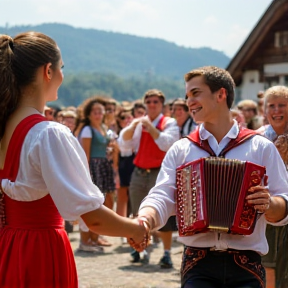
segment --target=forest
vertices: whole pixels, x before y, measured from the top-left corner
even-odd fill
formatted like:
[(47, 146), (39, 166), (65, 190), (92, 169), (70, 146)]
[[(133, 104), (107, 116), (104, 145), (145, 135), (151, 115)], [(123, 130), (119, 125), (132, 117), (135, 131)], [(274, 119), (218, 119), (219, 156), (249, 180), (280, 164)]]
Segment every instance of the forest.
[(65, 76), (63, 84), (59, 90), (58, 105), (77, 105), (88, 97), (101, 94), (115, 98), (119, 101), (126, 100), (132, 100), (141, 98), (145, 91), (152, 88), (162, 89), (168, 99), (184, 96), (184, 74), (194, 68), (209, 65), (213, 65), (225, 68), (231, 59), (222, 52), (208, 47), (190, 48), (179, 46), (174, 43), (160, 39), (140, 37), (132, 35), (99, 30), (78, 28), (64, 24), (56, 23), (48, 23), (35, 26), (28, 26), (0, 27), (0, 33), (14, 36), (22, 32), (31, 31), (42, 32), (53, 38), (60, 48), (65, 67), (63, 71)]

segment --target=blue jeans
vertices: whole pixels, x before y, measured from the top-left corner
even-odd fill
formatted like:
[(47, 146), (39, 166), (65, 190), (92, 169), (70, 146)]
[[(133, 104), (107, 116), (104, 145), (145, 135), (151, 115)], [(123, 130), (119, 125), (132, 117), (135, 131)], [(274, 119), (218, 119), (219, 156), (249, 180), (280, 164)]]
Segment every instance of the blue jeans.
[(244, 251), (230, 249), (224, 252), (216, 251), (212, 251), (208, 248), (198, 248), (185, 246), (182, 263), (181, 272), (181, 287), (184, 288), (265, 288), (265, 270), (261, 263), (261, 256), (256, 252), (248, 250), (242, 250)]

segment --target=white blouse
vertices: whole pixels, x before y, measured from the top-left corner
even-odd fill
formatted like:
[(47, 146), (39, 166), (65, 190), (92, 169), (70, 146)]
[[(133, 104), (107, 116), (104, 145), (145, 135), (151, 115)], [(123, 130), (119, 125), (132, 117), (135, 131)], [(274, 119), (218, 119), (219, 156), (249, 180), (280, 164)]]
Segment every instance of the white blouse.
[[(176, 168), (185, 163), (209, 156), (207, 152), (199, 148), (188, 139), (184, 138), (174, 143), (167, 153), (163, 161), (157, 180), (155, 187), (151, 189), (148, 195), (141, 203), (140, 210), (146, 207), (153, 207), (158, 213), (158, 228), (164, 226), (170, 216), (175, 214), (175, 204), (174, 195), (176, 188)], [(231, 159), (238, 159), (244, 161), (249, 161), (266, 167), (266, 173), (268, 176), (268, 183), (269, 193), (273, 196), (278, 195), (284, 197), (288, 202), (288, 180), (287, 173), (282, 160), (274, 144), (269, 140), (262, 136), (258, 135), (227, 152), (225, 157)], [(268, 252), (268, 246), (265, 234), (266, 226), (267, 222), (263, 214), (256, 223), (255, 229), (252, 234), (247, 236), (213, 232), (201, 233), (192, 236), (180, 237), (180, 241), (187, 246), (204, 247), (214, 247), (221, 250), (222, 249), (231, 248), (241, 250), (253, 250), (263, 255)], [(236, 138), (239, 129), (235, 120), (234, 125), (222, 140), (218, 143), (213, 135), (206, 130), (201, 124), (200, 129), (200, 139), (207, 139), (211, 147), (217, 156), (232, 138)], [(277, 226), (288, 224), (288, 216), (282, 220), (276, 223), (268, 223)]]
[(98, 188), (91, 180), (87, 159), (83, 149), (76, 138), (67, 127), (56, 122), (46, 121), (39, 123), (32, 127), (26, 136), (21, 150), (19, 170), (15, 182), (5, 179), (2, 180), (2, 187), (4, 191), (10, 198), (21, 201), (31, 201), (40, 199), (49, 194), (50, 194), (59, 212), (64, 219), (69, 220), (73, 220), (77, 219), (82, 215), (98, 208), (104, 203), (104, 196)]

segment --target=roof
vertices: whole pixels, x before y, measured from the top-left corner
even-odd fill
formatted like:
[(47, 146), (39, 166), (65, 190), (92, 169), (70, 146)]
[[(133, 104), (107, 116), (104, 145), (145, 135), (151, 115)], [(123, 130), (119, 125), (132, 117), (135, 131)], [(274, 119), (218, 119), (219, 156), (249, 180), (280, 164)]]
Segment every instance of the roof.
[(274, 0), (267, 9), (258, 22), (244, 43), (240, 48), (236, 54), (232, 59), (226, 69), (228, 70), (234, 79), (237, 85), (241, 80), (243, 71), (247, 70), (245, 69), (247, 63), (251, 62), (253, 58), (257, 57), (257, 52), (259, 48), (264, 41), (268, 34), (279, 21), (279, 19), (283, 19), (283, 21), (287, 21), (288, 17), (288, 0)]

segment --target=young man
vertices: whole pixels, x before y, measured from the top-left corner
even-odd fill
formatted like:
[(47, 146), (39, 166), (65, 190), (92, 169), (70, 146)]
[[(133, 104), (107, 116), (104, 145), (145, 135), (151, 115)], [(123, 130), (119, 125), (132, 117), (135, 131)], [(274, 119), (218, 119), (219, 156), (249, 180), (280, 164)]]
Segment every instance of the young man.
[[(265, 286), (265, 271), (261, 263), (261, 255), (268, 253), (268, 247), (265, 235), (265, 228), (267, 223), (274, 225), (283, 225), (288, 223), (287, 215), (288, 185), (287, 174), (282, 160), (276, 148), (272, 142), (259, 135), (254, 135), (239, 145), (232, 148), (225, 154), (225, 158), (252, 162), (265, 167), (268, 178), (268, 186), (254, 186), (249, 189), (250, 194), (246, 197), (248, 204), (261, 213), (256, 223), (254, 232), (247, 236), (211, 230), (205, 233), (200, 233), (190, 236), (180, 237), (180, 241), (185, 245), (181, 273), (182, 288), (223, 287), (242, 287), (257, 288)], [(213, 152), (217, 157), (227, 145), (237, 142), (244, 131), (240, 132), (237, 123), (232, 118), (230, 111), (234, 98), (234, 82), (230, 74), (226, 71), (216, 67), (209, 66), (193, 70), (185, 75), (187, 104), (194, 120), (198, 123), (202, 123), (196, 131), (191, 133), (190, 138), (184, 138), (176, 142), (168, 151), (163, 161), (155, 187), (151, 189), (148, 195), (141, 204), (138, 217), (149, 223), (151, 229), (158, 229), (164, 225), (169, 217), (176, 213), (176, 208), (174, 195), (176, 187), (176, 168), (186, 163), (202, 158), (209, 157)], [(203, 149), (204, 143), (210, 148), (210, 153)], [(194, 136), (198, 137), (199, 143), (193, 142)], [(248, 133), (254, 133), (250, 129)]]
[[(121, 131), (119, 138), (119, 143), (120, 147), (133, 149), (136, 153), (134, 160), (135, 167), (132, 174), (129, 192), (129, 198), (132, 210), (133, 216), (137, 216), (138, 210), (141, 202), (147, 195), (149, 191), (155, 184), (161, 164), (167, 150), (171, 147), (173, 143), (179, 139), (179, 129), (175, 120), (169, 117), (165, 117), (162, 113), (163, 106), (165, 101), (165, 95), (159, 90), (153, 89), (146, 92), (143, 99), (146, 106), (146, 116), (134, 119), (132, 123)], [(161, 268), (172, 268), (172, 263), (170, 253), (172, 242), (172, 230), (169, 223), (163, 227), (159, 235), (163, 242), (164, 250), (164, 255), (160, 261)], [(132, 253), (133, 262), (140, 261), (139, 253), (136, 251)], [(146, 263), (150, 260), (147, 253), (144, 260)]]

